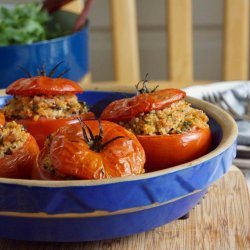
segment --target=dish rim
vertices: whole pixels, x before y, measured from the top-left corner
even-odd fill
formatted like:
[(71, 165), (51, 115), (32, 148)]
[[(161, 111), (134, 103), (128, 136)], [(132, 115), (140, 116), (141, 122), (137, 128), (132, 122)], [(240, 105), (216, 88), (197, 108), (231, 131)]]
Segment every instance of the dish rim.
[(217, 147), (205, 155), (198, 158), (192, 161), (187, 162), (170, 168), (165, 169), (133, 176), (120, 177), (108, 179), (94, 180), (64, 180), (60, 181), (46, 180), (30, 180), (22, 179), (0, 178), (0, 184), (11, 184), (25, 186), (43, 187), (52, 188), (72, 187), (89, 186), (94, 186), (105, 185), (123, 182), (135, 181), (152, 178), (168, 174), (193, 167), (211, 159), (227, 150), (235, 141), (237, 137), (238, 131), (237, 125), (233, 118), (226, 112), (220, 108), (210, 103), (193, 97), (187, 96), (185, 99), (189, 102), (196, 107), (201, 109), (208, 115), (214, 119), (220, 125), (223, 132), (221, 141)]

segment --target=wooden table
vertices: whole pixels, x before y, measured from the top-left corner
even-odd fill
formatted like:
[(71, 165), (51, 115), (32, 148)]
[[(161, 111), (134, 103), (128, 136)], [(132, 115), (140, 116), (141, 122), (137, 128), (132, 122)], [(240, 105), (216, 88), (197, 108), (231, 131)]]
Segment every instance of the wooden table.
[(7, 240), (4, 239), (0, 240), (0, 249), (6, 250), (13, 249), (24, 249), (22, 250), (34, 249), (38, 250), (43, 249), (49, 250), (84, 249), (92, 250), (99, 249), (114, 249), (137, 250), (146, 249), (150, 250), (183, 249), (187, 250), (192, 249), (234, 250), (236, 249), (245, 250), (250, 249), (250, 201), (249, 192), (244, 178), (242, 174), (236, 167), (232, 167), (230, 171), (221, 179), (211, 187), (203, 200), (191, 211), (188, 219), (175, 221), (166, 225), (147, 232), (138, 234), (128, 237), (110, 240), (95, 242), (71, 243), (49, 243), (27, 242)]

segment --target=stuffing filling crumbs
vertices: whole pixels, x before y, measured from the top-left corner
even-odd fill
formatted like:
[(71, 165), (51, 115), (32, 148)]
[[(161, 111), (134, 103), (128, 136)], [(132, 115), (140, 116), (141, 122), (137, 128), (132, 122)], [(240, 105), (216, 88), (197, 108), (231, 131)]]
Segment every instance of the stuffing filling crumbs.
[(192, 108), (190, 103), (189, 103), (184, 100), (172, 103), (169, 107), (167, 107), (162, 110), (153, 110), (146, 114), (142, 113), (138, 116), (133, 118), (127, 122), (120, 122), (118, 123), (132, 132), (138, 135), (160, 135), (175, 134), (179, 134), (190, 131), (196, 128), (204, 128), (209, 127), (207, 123), (209, 119), (203, 111), (198, 109)]
[(0, 128), (0, 158), (4, 157), (5, 155), (9, 155), (13, 154), (16, 150), (22, 147), (30, 135), (27, 133), (22, 125), (18, 124), (14, 121), (11, 122), (7, 123), (4, 127)]
[(64, 118), (70, 117), (74, 115), (78, 115), (83, 114), (88, 112), (87, 108), (86, 103), (79, 102), (76, 96), (72, 94), (66, 95), (55, 95), (47, 96), (43, 95), (39, 96), (16, 96), (8, 102), (8, 103), (3, 109), (6, 117), (10, 119), (22, 119), (33, 118), (35, 121), (42, 117), (53, 119)]

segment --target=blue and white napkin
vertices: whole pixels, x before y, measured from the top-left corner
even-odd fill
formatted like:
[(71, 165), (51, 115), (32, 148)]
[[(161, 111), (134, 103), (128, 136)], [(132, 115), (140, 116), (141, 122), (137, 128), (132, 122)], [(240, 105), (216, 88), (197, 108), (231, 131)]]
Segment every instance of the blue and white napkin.
[[(221, 93), (223, 97), (234, 111), (236, 113), (239, 115), (245, 114), (247, 105), (247, 100), (248, 102), (247, 96), (250, 95), (250, 81), (236, 81), (232, 82), (222, 82), (214, 83), (206, 85), (197, 85), (191, 86), (185, 89), (187, 95), (200, 99), (206, 94)], [(236, 121), (238, 126), (238, 144), (250, 146), (250, 121), (245, 120), (241, 121)]]

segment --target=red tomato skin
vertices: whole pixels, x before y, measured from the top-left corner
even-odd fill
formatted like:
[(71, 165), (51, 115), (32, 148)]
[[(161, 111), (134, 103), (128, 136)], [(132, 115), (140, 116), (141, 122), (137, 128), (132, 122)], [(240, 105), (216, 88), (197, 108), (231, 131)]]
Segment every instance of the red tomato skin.
[[(106, 121), (102, 121), (102, 125), (104, 130), (104, 142), (105, 142), (117, 136), (123, 136), (125, 137), (116, 140), (107, 145), (104, 149), (99, 152), (92, 151), (84, 141), (81, 129), (80, 124), (75, 124), (62, 127), (54, 134), (52, 142), (48, 151), (54, 169), (58, 176), (66, 176), (63, 178), (84, 179), (99, 179), (124, 176), (139, 174), (144, 173), (145, 154), (143, 149), (135, 135), (134, 135), (119, 125)], [(44, 173), (43, 160), (46, 154), (46, 153), (39, 155), (39, 159), (36, 164), (33, 177), (39, 179), (51, 179), (54, 177)], [(91, 129), (95, 136), (99, 131), (98, 121), (84, 121)]]
[[(143, 149), (136, 137), (130, 132), (118, 125), (107, 121), (103, 121), (102, 124), (104, 132), (104, 136), (103, 143), (117, 136), (124, 136), (124, 138), (118, 139), (108, 145), (100, 152), (93, 152), (81, 138), (81, 128), (79, 124), (75, 124), (69, 127), (64, 127), (57, 133), (65, 135), (63, 136), (57, 136), (57, 140), (54, 140), (50, 148), (51, 161), (54, 167), (60, 174), (64, 175), (75, 176), (81, 179), (98, 179), (125, 176), (143, 173), (143, 168), (145, 160), (145, 154)], [(99, 131), (99, 126), (97, 121), (86, 121), (85, 123), (90, 127), (95, 136)]]
[(6, 92), (7, 94), (24, 96), (47, 95), (62, 95), (68, 93), (74, 94), (83, 92), (83, 90), (78, 84), (73, 81), (69, 79), (61, 78), (52, 78), (44, 76), (35, 76), (37, 77), (27, 78), (22, 78), (17, 80), (7, 87)]
[(29, 137), (22, 147), (14, 152), (12, 155), (7, 155), (1, 158), (0, 159), (0, 177), (7, 178), (31, 179), (31, 174), (32, 168), (37, 157), (39, 153), (39, 148), (34, 138), (30, 135)]
[(45, 147), (40, 151), (39, 156), (40, 157), (36, 157), (35, 164), (34, 162), (31, 174), (31, 178), (33, 179), (40, 180), (64, 180), (64, 178), (62, 177), (56, 176), (54, 175), (50, 172), (39, 166), (43, 166), (43, 161), (45, 158), (46, 154), (48, 154), (49, 148), (47, 147)]
[(5, 123), (5, 118), (4, 113), (0, 112), (0, 127), (3, 127)]
[(184, 91), (177, 89), (164, 89), (151, 93), (147, 93), (138, 95), (130, 98), (126, 98), (114, 101), (107, 106), (103, 111), (101, 115), (101, 119), (104, 120), (113, 121), (111, 122), (127, 121), (134, 117), (138, 116), (141, 113), (147, 113), (153, 110), (159, 110), (171, 105), (172, 103), (182, 99), (187, 95)]
[(143, 147), (145, 151), (146, 156), (145, 171), (150, 172), (160, 170), (171, 167), (194, 160), (195, 159), (206, 154), (211, 150), (212, 136), (211, 131), (208, 127), (204, 129), (197, 129), (191, 132), (181, 134), (161, 135), (150, 136), (136, 135), (139, 141)]
[[(75, 115), (74, 117), (57, 119), (50, 119), (42, 118), (36, 121), (32, 119), (22, 119), (16, 120), (16, 122), (23, 125), (31, 135), (33, 135), (36, 140), (38, 144), (40, 149), (43, 148), (44, 144), (45, 141), (48, 135), (49, 135), (61, 127), (66, 125), (69, 124), (73, 124), (78, 122), (78, 121)], [(95, 118), (95, 116), (92, 112), (88, 112), (88, 113), (80, 115), (78, 116), (80, 117), (84, 120), (93, 119)]]

